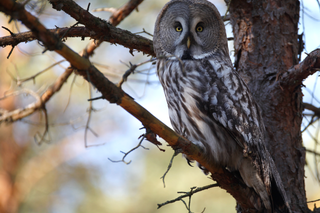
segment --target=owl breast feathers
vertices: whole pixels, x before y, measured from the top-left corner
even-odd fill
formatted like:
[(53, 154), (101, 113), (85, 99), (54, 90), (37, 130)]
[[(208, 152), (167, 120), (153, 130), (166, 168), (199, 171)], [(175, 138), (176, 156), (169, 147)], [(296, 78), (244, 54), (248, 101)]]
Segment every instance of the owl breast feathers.
[[(282, 183), (273, 161), (264, 143), (264, 126), (259, 107), (254, 100), (247, 86), (238, 74), (233, 68), (228, 52), (227, 40), (223, 21), (214, 5), (205, 0), (172, 0), (164, 6), (156, 21), (154, 36), (154, 47), (158, 60), (157, 67), (158, 75), (164, 91), (169, 110), (169, 116), (173, 127), (176, 132), (202, 148), (209, 162), (225, 167), (232, 172), (239, 172), (241, 177), (247, 186), (253, 188), (261, 198), (265, 207), (270, 212), (274, 211), (272, 202), (280, 205), (278, 201), (272, 201), (272, 190), (278, 191), (281, 195), (283, 204), (288, 212), (290, 210)], [(272, 181), (276, 183), (275, 187), (270, 185)]]

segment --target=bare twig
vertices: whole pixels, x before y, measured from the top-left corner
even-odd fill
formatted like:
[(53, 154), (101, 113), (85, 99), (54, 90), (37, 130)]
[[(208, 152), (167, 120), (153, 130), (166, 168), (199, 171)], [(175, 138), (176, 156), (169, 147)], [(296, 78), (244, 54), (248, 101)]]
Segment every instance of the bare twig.
[(74, 75), (74, 77), (72, 81), (70, 86), (68, 98), (67, 103), (63, 112), (65, 112), (67, 109), (70, 103), (72, 90), (73, 88), (73, 86), (75, 82), (77, 75)]
[(148, 32), (143, 28), (143, 31), (134, 33), (137, 35), (138, 34), (142, 34), (143, 33), (148, 35), (152, 37), (154, 36), (152, 34)]
[(159, 179), (162, 179), (164, 187), (165, 189), (165, 178), (167, 174), (171, 168), (173, 163), (174, 157), (178, 155), (176, 154), (180, 154), (175, 151), (173, 155), (174, 156), (172, 156), (166, 171), (162, 177)]
[[(315, 122), (319, 120), (320, 118), (320, 108), (318, 108), (315, 106), (311, 104), (307, 103), (303, 103), (304, 110), (305, 109), (309, 110), (313, 112), (314, 112), (314, 114), (310, 114), (311, 118), (311, 120), (309, 122), (302, 131), (303, 132), (310, 126)], [(306, 120), (308, 119), (305, 116)]]
[[(98, 134), (93, 131), (90, 127), (90, 123), (92, 115), (92, 113), (94, 110), (93, 106), (92, 105), (92, 101), (89, 101), (89, 108), (87, 110), (88, 115), (85, 127), (85, 131), (84, 136), (85, 146), (86, 148), (92, 146), (96, 146), (94, 145), (88, 145), (87, 141), (87, 137), (88, 131), (89, 129), (94, 135), (94, 136), (98, 137)], [(91, 84), (88, 84), (89, 94), (90, 99), (92, 97)]]
[[(309, 122), (301, 132), (303, 133), (304, 132), (308, 129), (307, 128), (320, 119), (319, 117), (317, 117), (313, 114), (311, 115), (309, 116), (311, 116), (311, 120)], [(305, 119), (307, 120), (306, 116)]]
[[(179, 192), (177, 193), (182, 193), (185, 195), (182, 195), (172, 200), (167, 201), (161, 204), (158, 204), (158, 209), (165, 205), (176, 202), (177, 201), (182, 201), (183, 198), (188, 197), (190, 198), (188, 199), (190, 199), (192, 195), (201, 191), (209, 189), (214, 187), (218, 187), (220, 185), (216, 183), (217, 184), (213, 184), (202, 187), (193, 187), (192, 186), (191, 191), (187, 192)], [(190, 203), (189, 206), (190, 208)]]
[(44, 115), (45, 121), (45, 129), (43, 133), (37, 132), (34, 137), (35, 142), (39, 145), (40, 145), (44, 142), (49, 142), (50, 140), (50, 136), (49, 139), (44, 138), (49, 134), (49, 124), (47, 111), (44, 105), (42, 109)]
[(227, 14), (229, 11), (231, 2), (233, 1), (231, 0), (229, 0), (229, 1), (227, 5), (227, 9), (225, 15), (221, 17), (223, 21), (227, 21), (228, 18), (230, 21), (230, 15), (227, 15)]
[(319, 153), (313, 150), (307, 149), (306, 150), (306, 151), (313, 154), (317, 156), (320, 156), (320, 153)]
[(318, 200), (307, 201), (307, 203), (316, 202), (320, 201), (320, 199), (316, 199)]
[(32, 114), (36, 111), (40, 109), (42, 109), (46, 102), (48, 102), (54, 94), (60, 90), (62, 86), (66, 81), (67, 79), (71, 74), (73, 69), (69, 68), (58, 78), (54, 84), (49, 87), (37, 101), (26, 106), (27, 107), (17, 109), (0, 115), (0, 124), (3, 122), (7, 123), (11, 123), (21, 119), (28, 116)]
[(124, 73), (122, 78), (120, 82), (118, 83), (118, 87), (121, 88), (122, 84), (126, 81), (129, 75), (133, 74), (135, 70), (137, 67), (137, 65), (132, 65), (130, 61), (129, 63), (130, 65), (128, 70)]
[(133, 148), (127, 152), (125, 152), (121, 151), (121, 153), (125, 154), (124, 155), (122, 159), (123, 160), (112, 160), (109, 158), (108, 158), (111, 162), (115, 163), (122, 162), (128, 165), (129, 164), (132, 162), (131, 160), (128, 162), (125, 161), (125, 158), (132, 152), (140, 147), (149, 150), (141, 145), (143, 141), (146, 138), (143, 136), (137, 146)]
[(128, 66), (127, 64), (125, 65), (129, 67), (129, 69), (123, 74), (122, 78), (118, 84), (118, 87), (121, 88), (122, 84), (126, 81), (129, 76), (130, 75), (134, 73), (137, 67), (138, 67), (147, 63), (152, 62), (156, 59), (153, 58), (144, 62), (140, 62), (142, 63), (132, 65), (132, 64), (130, 61)]
[[(1, 27), (6, 30), (10, 33), (12, 38), (15, 38), (16, 35), (10, 30), (7, 28), (3, 26)], [(17, 44), (18, 43), (14, 43), (10, 45), (12, 45), (12, 48), (9, 53), (7, 57), (8, 60), (9, 58), (12, 53), (14, 48)]]
[(21, 115), (26, 115), (24, 114), (30, 111), (33, 112), (37, 110), (42, 110), (44, 116), (45, 122), (44, 124), (45, 128), (44, 132), (41, 135), (38, 131), (34, 137), (36, 143), (40, 145), (42, 142), (49, 141), (44, 138), (48, 135), (49, 129), (48, 116), (47, 111), (43, 103), (42, 102), (42, 97), (35, 92), (31, 90), (25, 88), (18, 91), (16, 91), (9, 93), (5, 93), (5, 95), (4, 96), (0, 98), (0, 100), (3, 100), (9, 97), (23, 94), (30, 95), (36, 99), (37, 100), (33, 103), (24, 108), (17, 109), (13, 111), (1, 110), (0, 113), (0, 125), (2, 122), (9, 123), (14, 122), (13, 119), (16, 118)]
[(53, 64), (41, 71), (29, 77), (24, 79), (20, 79), (16, 78), (12, 80), (15, 80), (18, 86), (20, 86), (25, 82), (31, 80), (33, 80), (34, 84), (35, 82), (36, 77), (37, 77), (45, 72), (49, 70), (55, 66), (60, 64), (66, 60), (61, 60)]

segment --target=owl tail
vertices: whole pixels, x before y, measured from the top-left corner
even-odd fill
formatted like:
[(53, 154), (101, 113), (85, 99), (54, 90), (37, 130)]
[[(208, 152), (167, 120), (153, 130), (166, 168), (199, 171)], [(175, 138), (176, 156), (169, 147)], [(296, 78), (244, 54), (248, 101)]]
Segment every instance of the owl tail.
[[(267, 212), (271, 213), (273, 212), (269, 194), (266, 187), (264, 183), (260, 177), (257, 171), (254, 167), (249, 159), (244, 159), (239, 170), (241, 176), (246, 185), (253, 188), (257, 194), (258, 194), (267, 210)], [(257, 209), (260, 209), (260, 207), (256, 206)]]
[(270, 167), (272, 175), (271, 182), (271, 187), (272, 203), (276, 212), (287, 213), (292, 213), (286, 193), (283, 186), (282, 181), (278, 172), (275, 166), (275, 164), (273, 160), (271, 160), (270, 163)]

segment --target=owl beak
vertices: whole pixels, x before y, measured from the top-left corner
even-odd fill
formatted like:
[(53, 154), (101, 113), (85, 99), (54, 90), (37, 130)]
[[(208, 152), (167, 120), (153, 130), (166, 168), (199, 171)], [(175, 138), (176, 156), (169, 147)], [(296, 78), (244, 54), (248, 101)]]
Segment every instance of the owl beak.
[(187, 48), (189, 49), (191, 44), (190, 39), (190, 37), (188, 35), (187, 42)]

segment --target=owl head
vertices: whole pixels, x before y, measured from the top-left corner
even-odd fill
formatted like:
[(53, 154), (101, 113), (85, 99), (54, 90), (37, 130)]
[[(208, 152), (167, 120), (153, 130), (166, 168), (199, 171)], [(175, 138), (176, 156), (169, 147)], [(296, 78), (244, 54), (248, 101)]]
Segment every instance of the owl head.
[(177, 57), (183, 60), (196, 59), (201, 59), (218, 54), (229, 57), (225, 27), (220, 15), (220, 14), (214, 5), (206, 0), (170, 0), (163, 8), (157, 18), (154, 33), (154, 49), (157, 57)]

